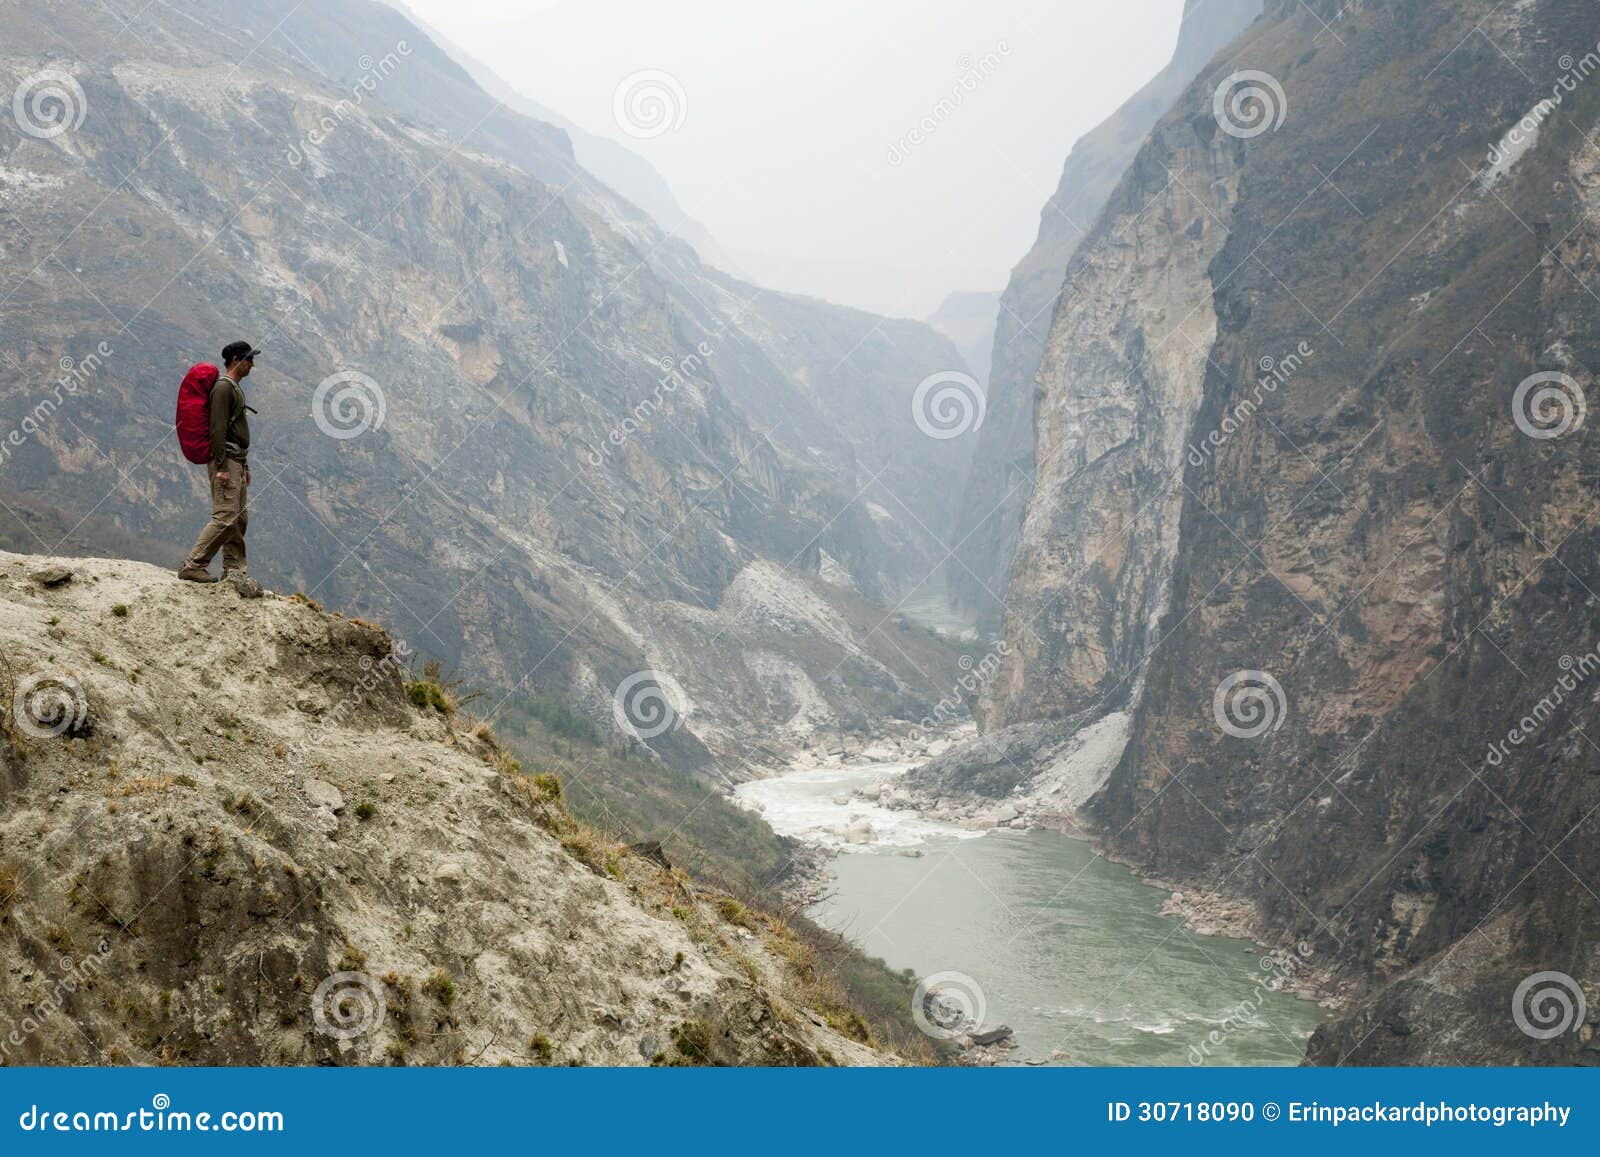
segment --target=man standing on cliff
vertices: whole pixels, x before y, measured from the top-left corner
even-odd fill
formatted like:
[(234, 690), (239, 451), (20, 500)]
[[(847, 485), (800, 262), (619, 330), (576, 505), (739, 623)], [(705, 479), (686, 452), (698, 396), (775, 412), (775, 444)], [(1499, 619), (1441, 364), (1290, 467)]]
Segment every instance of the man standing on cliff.
[(250, 437), (247, 413), (252, 412), (241, 386), (261, 351), (249, 342), (231, 342), (222, 352), (224, 371), (210, 391), (209, 408), (211, 459), (207, 466), (213, 513), (179, 572), (180, 579), (208, 584), (219, 581), (207, 570), (219, 548), (223, 557), (223, 576), (245, 597), (260, 597), (260, 584), (248, 576), (245, 540), (248, 518), (247, 494), (251, 478), (248, 460)]

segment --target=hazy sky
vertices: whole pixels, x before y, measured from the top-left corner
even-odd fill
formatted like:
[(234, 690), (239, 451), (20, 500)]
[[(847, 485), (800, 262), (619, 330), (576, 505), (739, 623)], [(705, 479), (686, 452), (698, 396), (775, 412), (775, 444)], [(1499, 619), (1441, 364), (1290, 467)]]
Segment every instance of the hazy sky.
[[(758, 282), (896, 315), (923, 317), (953, 290), (999, 289), (1034, 238), (1040, 209), (1054, 189), (1070, 145), (1163, 67), (1174, 48), (1183, 0), (810, 0), (406, 0), (411, 8), (529, 97), (590, 130), (628, 144), (662, 171), (681, 203)], [(640, 140), (617, 122), (616, 97), (625, 79), (647, 71), (673, 108), (666, 131)], [(920, 142), (907, 139), (920, 123), (931, 129)]]

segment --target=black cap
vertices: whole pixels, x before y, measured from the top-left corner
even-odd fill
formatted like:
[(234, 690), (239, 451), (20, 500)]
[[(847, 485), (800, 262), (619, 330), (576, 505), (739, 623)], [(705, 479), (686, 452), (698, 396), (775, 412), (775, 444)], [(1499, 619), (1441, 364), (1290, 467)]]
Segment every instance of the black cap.
[(261, 350), (249, 342), (237, 341), (229, 344), (223, 348), (221, 355), (224, 366), (240, 360), (253, 359), (261, 355)]

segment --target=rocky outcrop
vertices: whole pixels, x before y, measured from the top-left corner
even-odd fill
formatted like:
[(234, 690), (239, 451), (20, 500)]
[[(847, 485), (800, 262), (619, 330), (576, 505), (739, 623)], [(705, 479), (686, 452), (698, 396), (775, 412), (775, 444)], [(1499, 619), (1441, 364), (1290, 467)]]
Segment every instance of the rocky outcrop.
[(1004, 626), (1011, 649), (986, 707), (986, 722), (995, 727), (1017, 719), (1061, 717), (1099, 705), (1114, 709), (1136, 698), (1148, 634), (1162, 612), (1176, 547), (1187, 439), (1217, 331), (1209, 269), (1228, 238), (1238, 176), (1236, 152), (1222, 131), (1170, 120), (1157, 128), (1069, 270), (1039, 376), (1034, 484), (1015, 560)]
[(960, 502), (955, 561), (947, 569), (951, 594), (987, 626), (998, 627), (1024, 511), (1034, 484), (1035, 462), (1034, 434), (1035, 380), (1045, 354), (1069, 262), (1091, 231), (1149, 132), (1212, 57), (1262, 12), (1261, 0), (1187, 0), (1174, 56), (1170, 64), (1107, 120), (1076, 143), (1066, 161), (1058, 189), (1041, 213), (1039, 233), (1033, 247), (1017, 266), (1001, 300), (992, 353), (984, 367), (974, 367), (988, 382), (986, 415)]
[(553, 781), (515, 767), (487, 732), (412, 702), (406, 660), (386, 631), (275, 595), (245, 603), (228, 586), (196, 587), (152, 566), (124, 561), (48, 559), (71, 577), (50, 587), (28, 579), (42, 560), (0, 553), (0, 1064), (808, 1064), (889, 1062), (782, 995), (801, 990), (761, 920), (661, 865), (574, 825), (551, 796)]
[[(1007, 626), (1019, 662), (993, 712), (1005, 722), (1131, 701), (1135, 718), (1126, 755), (1087, 811), (1111, 853), (1186, 890), (1247, 898), (1259, 938), (1304, 945), (1345, 984), (1352, 1003), (1311, 1041), (1314, 1063), (1593, 1063), (1600, 990), (1600, 933), (1588, 880), (1596, 876), (1594, 745), (1600, 496), (1583, 402), (1600, 350), (1598, 88), (1580, 78), (1600, 37), (1600, 15), (1576, 0), (1419, 4), (1371, 0), (1359, 5), (1279, 3), (1203, 74), (1156, 129), (1070, 275), (1040, 405), (1040, 465), (1058, 454), (1081, 469), (1044, 470), (1029, 511)], [(1250, 71), (1265, 121), (1227, 123), (1246, 107), (1223, 96)], [(1139, 192), (1173, 227), (1150, 232), (1132, 207)]]
[[(921, 435), (909, 405), (919, 380), (959, 363), (952, 345), (925, 327), (762, 291), (700, 265), (692, 251), (578, 166), (563, 132), (501, 106), (395, 10), (366, 1), (95, 5), (31, 1), (11, 7), (0, 82), (30, 113), (0, 118), (0, 410), (0, 485), (166, 546), (175, 564), (205, 515), (204, 476), (179, 459), (171, 435), (171, 397), (182, 369), (242, 333), (267, 349), (248, 390), (255, 408), (252, 567), (264, 580), (390, 623), (400, 637), (502, 695), (556, 694), (611, 725), (613, 693), (632, 673), (658, 669), (682, 686), (681, 727), (649, 742), (703, 763), (706, 739), (803, 729), (754, 655), (778, 654), (816, 687), (811, 724), (838, 728), (884, 713), (919, 719), (939, 694), (916, 669), (947, 667), (943, 653), (874, 633), (873, 605), (924, 579), (949, 532), (940, 478), (964, 451)], [(846, 634), (793, 633), (755, 616), (722, 617), (726, 592), (740, 576), (770, 565), (853, 625)], [(251, 46), (219, 64), (217, 28)]]

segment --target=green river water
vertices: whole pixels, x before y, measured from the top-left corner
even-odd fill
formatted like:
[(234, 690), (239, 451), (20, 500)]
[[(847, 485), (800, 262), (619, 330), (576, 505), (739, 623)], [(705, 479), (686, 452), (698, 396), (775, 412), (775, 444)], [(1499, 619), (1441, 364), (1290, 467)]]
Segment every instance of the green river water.
[[(1004, 830), (977, 836), (857, 799), (844, 801), (843, 794), (904, 771), (907, 764), (849, 765), (811, 768), (744, 785), (739, 791), (780, 833), (842, 849), (834, 862), (836, 882), (812, 915), (898, 969), (911, 968), (919, 977), (946, 974), (940, 985), (987, 1026), (1008, 1024), (1019, 1042), (1009, 1059), (1083, 1065), (1294, 1065), (1303, 1057), (1306, 1038), (1323, 1016), (1317, 1005), (1266, 987), (1272, 971), (1261, 949), (1245, 941), (1195, 935), (1159, 910), (1165, 894), (1141, 882), (1128, 870), (1097, 857), (1088, 843), (1051, 832)], [(874, 843), (846, 848), (831, 828), (862, 817), (873, 824)]]

